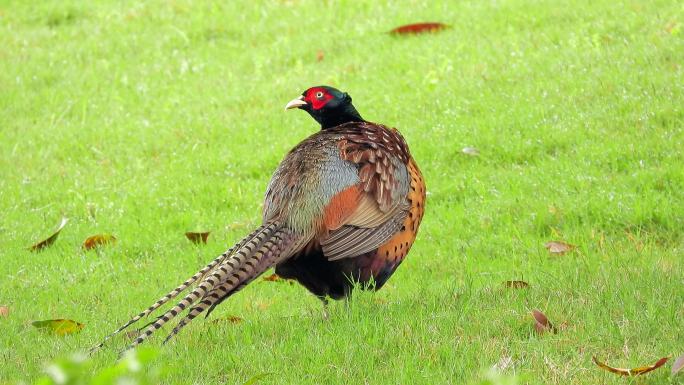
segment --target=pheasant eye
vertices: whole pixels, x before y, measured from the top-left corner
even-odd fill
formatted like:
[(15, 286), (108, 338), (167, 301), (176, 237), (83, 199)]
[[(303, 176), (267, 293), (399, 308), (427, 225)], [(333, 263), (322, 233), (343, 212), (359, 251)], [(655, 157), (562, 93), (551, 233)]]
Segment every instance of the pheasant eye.
[(316, 96), (317, 99), (322, 100), (324, 97), (324, 93), (322, 91), (318, 91), (315, 96)]

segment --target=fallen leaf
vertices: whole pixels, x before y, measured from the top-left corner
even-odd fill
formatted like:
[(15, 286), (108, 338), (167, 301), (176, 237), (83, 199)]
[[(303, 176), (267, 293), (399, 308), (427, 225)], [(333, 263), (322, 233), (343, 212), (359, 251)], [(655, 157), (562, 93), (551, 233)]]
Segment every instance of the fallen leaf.
[(603, 369), (610, 372), (625, 376), (632, 376), (641, 375), (656, 369), (664, 365), (668, 361), (669, 357), (662, 358), (652, 365), (648, 366), (639, 367), (630, 369), (622, 368), (618, 368), (612, 367), (602, 362), (598, 361), (597, 357), (592, 357), (593, 362), (598, 366)]
[(4, 305), (3, 305), (1, 306), (0, 307), (0, 317), (8, 317), (9, 315), (9, 307)]
[(97, 234), (99, 235), (94, 235), (87, 238), (84, 242), (82, 246), (86, 250), (90, 250), (96, 247), (101, 245), (105, 245), (111, 243), (115, 243), (116, 239), (113, 235), (109, 234)]
[(266, 276), (262, 278), (265, 282), (266, 281), (274, 282), (283, 280), (281, 277), (274, 273), (272, 275)]
[(508, 288), (526, 288), (530, 286), (527, 282), (519, 280), (509, 280), (511, 281), (506, 281), (504, 282), (504, 286)]
[(61, 336), (78, 332), (85, 327), (85, 325), (72, 320), (64, 319), (56, 319), (52, 320), (35, 321), (31, 324), (37, 328), (42, 329)]
[(576, 248), (576, 246), (571, 244), (566, 243), (562, 241), (553, 241), (545, 243), (545, 246), (551, 254), (562, 255)]
[(429, 32), (436, 32), (448, 28), (449, 26), (440, 22), (425, 22), (423, 23), (419, 23), (404, 25), (395, 28), (390, 31), (391, 34), (398, 34), (402, 35), (407, 34), (417, 34)]
[(228, 316), (226, 317), (218, 318), (212, 321), (212, 323), (216, 323), (229, 322), (235, 324), (242, 322), (244, 320), (240, 317), (234, 316)]
[(478, 149), (473, 147), (464, 147), (461, 151), (463, 154), (471, 156), (479, 156), (479, 154), (480, 154)]
[(199, 244), (200, 242), (205, 244), (207, 243), (207, 239), (210, 233), (211, 232), (186, 232), (185, 235), (188, 239), (194, 243)]
[(553, 324), (549, 321), (547, 316), (541, 311), (534, 309), (531, 314), (534, 320), (534, 328), (537, 333), (542, 334), (549, 331), (553, 333), (557, 333), (557, 330)]
[(139, 336), (139, 332), (136, 330), (130, 330), (125, 333), (125, 336), (130, 339), (134, 339), (138, 337)]
[(278, 275), (274, 273), (270, 275), (262, 277), (262, 280), (265, 281), (272, 282), (276, 282), (289, 283), (290, 285), (294, 284), (294, 280), (290, 279), (283, 278)]
[(62, 217), (60, 224), (55, 232), (49, 237), (41, 241), (36, 243), (32, 246), (30, 248), (31, 251), (38, 251), (49, 246), (54, 243), (62, 229), (64, 228), (68, 221), (68, 218)]
[(316, 59), (319, 63), (320, 62), (324, 59), (324, 52), (322, 50), (318, 50), (316, 55)]
[(672, 366), (672, 370), (671, 372), (672, 374), (676, 374), (682, 370), (683, 368), (684, 370), (684, 354), (682, 355), (676, 359)]

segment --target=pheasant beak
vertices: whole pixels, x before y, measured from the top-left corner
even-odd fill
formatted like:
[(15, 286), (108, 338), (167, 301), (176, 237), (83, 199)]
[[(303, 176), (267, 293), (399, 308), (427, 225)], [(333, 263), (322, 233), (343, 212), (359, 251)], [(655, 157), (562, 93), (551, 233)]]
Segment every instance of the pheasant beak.
[(299, 98), (294, 99), (286, 104), (285, 109), (286, 110), (295, 108), (299, 108), (303, 106), (307, 105), (307, 103), (304, 99), (304, 96), (297, 97)]

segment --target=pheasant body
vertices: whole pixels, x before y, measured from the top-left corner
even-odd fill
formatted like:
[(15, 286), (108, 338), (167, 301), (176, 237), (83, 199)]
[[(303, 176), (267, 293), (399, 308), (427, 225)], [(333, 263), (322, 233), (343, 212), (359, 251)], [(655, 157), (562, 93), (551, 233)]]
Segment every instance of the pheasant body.
[[(413, 243), (424, 211), (425, 190), (423, 178), (402, 136), (395, 130), (382, 125), (365, 122), (351, 122), (317, 133), (294, 148), (277, 170), (268, 189), (264, 209), (264, 220), (268, 220), (273, 214), (271, 207), (282, 207), (280, 202), (289, 200), (293, 216), (293, 228), (304, 222), (308, 227), (307, 245), (292, 257), (276, 265), (276, 274), (297, 280), (317, 296), (338, 299), (348, 295), (354, 283), (360, 283), (363, 288), (372, 282), (375, 289), (379, 289), (403, 260)], [(306, 163), (311, 156), (316, 158), (314, 167)], [(305, 154), (306, 160), (299, 157), (300, 153)], [(305, 165), (301, 171), (297, 165)]]
[(168, 336), (167, 341), (194, 318), (205, 311), (209, 314), (216, 306), (241, 289), (273, 265), (278, 275), (296, 280), (318, 297), (338, 299), (349, 296), (356, 282), (363, 288), (380, 289), (405, 258), (415, 239), (424, 211), (426, 192), (423, 177), (403, 138), (397, 130), (363, 120), (353, 106), (348, 95), (330, 87), (311, 87), (301, 97), (290, 102), (286, 108), (300, 108), (310, 113), (322, 125), (322, 130), (310, 136), (291, 150), (275, 171), (266, 191), (263, 209), (262, 225), (244, 239), (106, 338), (113, 336), (195, 285), (177, 304), (144, 327), (129, 348), (139, 344), (173, 318), (187, 310), (186, 314)]

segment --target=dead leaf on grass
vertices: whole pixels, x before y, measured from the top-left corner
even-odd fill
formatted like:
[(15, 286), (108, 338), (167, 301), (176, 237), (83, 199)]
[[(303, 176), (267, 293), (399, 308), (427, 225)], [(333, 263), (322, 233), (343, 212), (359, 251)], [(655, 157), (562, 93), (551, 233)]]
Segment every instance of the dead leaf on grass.
[(85, 250), (90, 250), (102, 245), (105, 245), (111, 243), (115, 243), (116, 239), (113, 235), (109, 234), (99, 234), (88, 237), (85, 241), (82, 246)]
[(543, 334), (549, 332), (556, 333), (557, 331), (556, 327), (550, 322), (548, 318), (544, 313), (540, 311), (535, 309), (531, 314), (534, 320), (534, 327), (535, 331), (539, 334)]
[(210, 232), (186, 232), (185, 235), (189, 240), (196, 244), (202, 243), (206, 244)]
[(610, 366), (605, 363), (599, 361), (596, 357), (592, 357), (593, 362), (598, 366), (603, 369), (610, 372), (620, 375), (627, 376), (632, 376), (641, 375), (656, 369), (664, 365), (669, 359), (669, 357), (664, 357), (662, 358), (652, 365), (634, 368), (629, 369), (625, 368), (618, 368)]
[(415, 34), (419, 34), (428, 32), (432, 33), (440, 31), (449, 27), (449, 26), (443, 23), (439, 22), (425, 22), (421, 23), (417, 23), (405, 25), (400, 26), (391, 30), (390, 33), (400, 35)]
[(529, 286), (530, 285), (526, 282), (521, 280), (510, 280), (504, 282), (504, 286), (508, 288), (520, 289), (521, 288), (528, 288)]
[(262, 280), (267, 281), (274, 282), (278, 281), (282, 281), (283, 279), (279, 276), (277, 274), (273, 273), (273, 274), (263, 277)]
[(52, 235), (45, 239), (36, 243), (30, 247), (30, 251), (38, 251), (43, 249), (53, 244), (57, 238), (62, 229), (64, 228), (68, 221), (68, 218), (63, 217), (57, 229)]
[(263, 281), (270, 282), (289, 283), (291, 286), (295, 282), (291, 279), (287, 279), (280, 276), (274, 273), (267, 276), (263, 276), (262, 279)]
[(562, 255), (570, 251), (574, 250), (577, 246), (561, 241), (552, 241), (545, 243), (544, 247), (552, 254), (558, 255)]
[(72, 320), (66, 319), (52, 319), (54, 320), (33, 321), (32, 324), (36, 328), (47, 331), (60, 336), (71, 334), (78, 332), (86, 326), (83, 324)]
[(242, 322), (244, 320), (240, 317), (236, 316), (226, 316), (228, 317), (224, 317), (218, 318), (212, 321), (214, 324), (227, 322), (235, 324)]
[(0, 306), (0, 317), (8, 317), (9, 315), (9, 307), (5, 305), (1, 305), (3, 306)]

